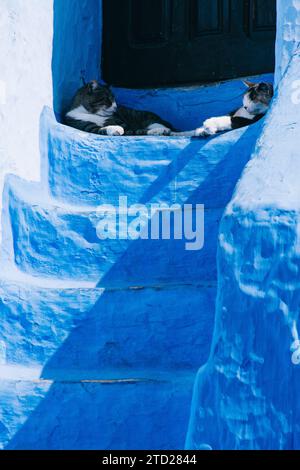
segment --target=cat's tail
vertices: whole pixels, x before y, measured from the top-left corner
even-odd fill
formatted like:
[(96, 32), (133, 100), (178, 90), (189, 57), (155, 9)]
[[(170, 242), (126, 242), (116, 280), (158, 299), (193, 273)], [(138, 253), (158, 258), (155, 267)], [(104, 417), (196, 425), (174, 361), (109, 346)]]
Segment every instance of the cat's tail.
[(177, 132), (171, 132), (170, 136), (174, 136), (181, 137), (179, 136), (186, 137), (194, 137), (203, 138), (208, 137), (208, 134), (204, 127), (202, 127), (191, 131)]

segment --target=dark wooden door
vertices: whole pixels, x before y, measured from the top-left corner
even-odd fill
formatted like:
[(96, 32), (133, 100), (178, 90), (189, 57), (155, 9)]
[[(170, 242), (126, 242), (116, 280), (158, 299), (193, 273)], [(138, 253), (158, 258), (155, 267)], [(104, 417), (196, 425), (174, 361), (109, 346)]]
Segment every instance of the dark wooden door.
[(104, 0), (104, 30), (102, 63), (104, 80), (110, 84), (129, 87), (145, 87), (198, 82), (208, 82), (273, 71), (275, 58), (276, 14), (276, 0)]

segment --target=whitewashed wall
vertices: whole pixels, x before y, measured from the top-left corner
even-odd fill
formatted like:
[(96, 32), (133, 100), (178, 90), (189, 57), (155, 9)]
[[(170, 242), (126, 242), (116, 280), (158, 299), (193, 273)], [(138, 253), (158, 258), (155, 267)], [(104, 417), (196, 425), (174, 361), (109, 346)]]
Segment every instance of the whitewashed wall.
[(276, 54), (276, 68), (275, 81), (277, 85), (281, 80), (290, 62), (292, 56), (297, 50), (299, 53), (300, 45), (300, 0), (277, 0), (277, 31)]
[(39, 161), (39, 118), (43, 105), (52, 105), (52, 77), (51, 70), (53, 31), (53, 0), (0, 0), (0, 7), (0, 190), (2, 194), (3, 181), (5, 173), (11, 171), (29, 179), (38, 179), (40, 174)]

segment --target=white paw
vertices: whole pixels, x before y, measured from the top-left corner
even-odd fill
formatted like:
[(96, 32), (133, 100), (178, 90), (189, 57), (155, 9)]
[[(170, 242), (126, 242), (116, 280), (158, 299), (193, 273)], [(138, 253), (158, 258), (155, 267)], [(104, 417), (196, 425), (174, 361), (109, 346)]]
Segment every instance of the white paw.
[(195, 137), (204, 137), (208, 135), (204, 127), (199, 128), (195, 129), (194, 134)]
[(219, 132), (221, 132), (232, 129), (232, 125), (231, 118), (230, 116), (220, 116), (222, 117), (218, 117), (207, 119), (203, 124), (205, 131), (207, 135), (214, 135), (218, 133)]
[(207, 136), (208, 135), (215, 135), (218, 131), (218, 122), (217, 118), (210, 118), (205, 121), (203, 125), (203, 129)]
[(123, 127), (119, 126), (109, 126), (106, 128), (106, 132), (108, 136), (120, 136), (124, 135), (125, 131), (124, 131)]
[(160, 124), (154, 124), (150, 126), (149, 127), (147, 131), (147, 135), (152, 136), (168, 136), (171, 134), (171, 130), (168, 128)]

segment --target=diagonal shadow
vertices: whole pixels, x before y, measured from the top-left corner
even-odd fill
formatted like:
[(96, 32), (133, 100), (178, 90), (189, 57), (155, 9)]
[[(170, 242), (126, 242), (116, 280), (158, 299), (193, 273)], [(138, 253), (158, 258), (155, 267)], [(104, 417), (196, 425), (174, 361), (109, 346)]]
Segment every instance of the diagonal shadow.
[[(44, 367), (42, 377), (53, 382), (27, 420), (8, 445), (8, 449), (38, 448), (57, 449), (81, 448), (114, 449), (146, 448), (151, 449), (177, 449), (183, 447), (188, 420), (194, 373), (208, 357), (214, 318), (213, 312), (215, 289), (203, 293), (198, 285), (204, 277), (208, 285), (216, 280), (216, 252), (219, 221), (225, 206), (231, 198), (236, 184), (251, 154), (259, 128), (254, 126), (242, 134), (240, 138), (215, 166), (207, 167), (204, 180), (199, 174), (195, 181), (195, 169), (204, 155), (205, 143), (192, 142), (173, 165), (175, 169), (178, 192), (175, 196), (182, 203), (206, 203), (210, 212), (215, 212), (215, 224), (210, 224), (204, 252), (186, 252), (183, 241), (171, 240), (140, 240), (130, 243), (126, 250), (98, 285), (105, 290), (97, 295), (98, 300), (91, 307)], [(109, 289), (117, 280), (121, 287), (131, 275), (151, 286), (156, 283), (157, 288), (125, 289)], [(99, 383), (99, 378), (144, 377), (149, 375), (149, 370), (156, 380), (108, 384)], [(167, 182), (159, 178), (144, 195), (142, 201), (149, 201), (155, 197)], [(170, 279), (174, 279), (174, 272), (178, 283), (184, 286), (168, 286)], [(192, 182), (192, 191), (186, 191), (185, 182)], [(136, 254), (144, 252), (143, 259), (137, 259)], [(183, 370), (188, 374), (180, 377), (179, 369)], [(164, 257), (156, 257), (155, 253), (165, 253)], [(158, 371), (168, 371), (157, 378)]]
[[(207, 141), (192, 140), (164, 173), (145, 192), (140, 201), (145, 204), (152, 202), (168, 185), (173, 187), (174, 202), (206, 205), (208, 210), (205, 249), (201, 252), (186, 252), (184, 240), (140, 240), (125, 244), (123, 253), (98, 285), (99, 291), (93, 292), (89, 307), (77, 317), (77, 301), (80, 307), (80, 297), (75, 291), (70, 316), (75, 317), (73, 329), (67, 332), (60, 348), (55, 351), (44, 367), (41, 375), (46, 382), (18, 384), (18, 415), (27, 419), (7, 445), (7, 449), (183, 449), (188, 421), (195, 373), (208, 357), (214, 320), (217, 239), (219, 224), (224, 208), (231, 198), (235, 186), (249, 158), (259, 130), (256, 125), (241, 133), (240, 139), (217, 161), (205, 161), (214, 139)], [(64, 112), (79, 84), (81, 72), (85, 72), (87, 81), (98, 76), (98, 59), (101, 40), (99, 1), (77, 2), (75, 7), (73, 0), (54, 0), (54, 49), (52, 65), (54, 108), (57, 115)], [(45, 306), (45, 327), (50, 339), (58, 325)], [(92, 242), (96, 236), (90, 227), (86, 227), (86, 236)], [(126, 289), (129, 278), (131, 284), (144, 284), (141, 289)], [(123, 377), (143, 380), (112, 381)], [(87, 34), (90, 41), (81, 41)], [(86, 47), (87, 42), (93, 43), (93, 47)], [(176, 279), (175, 287), (170, 281)], [(79, 24), (79, 16), (84, 20)], [(112, 289), (117, 284), (121, 287)], [(84, 291), (83, 296), (90, 295)], [(231, 137), (220, 137), (225, 140)]]

